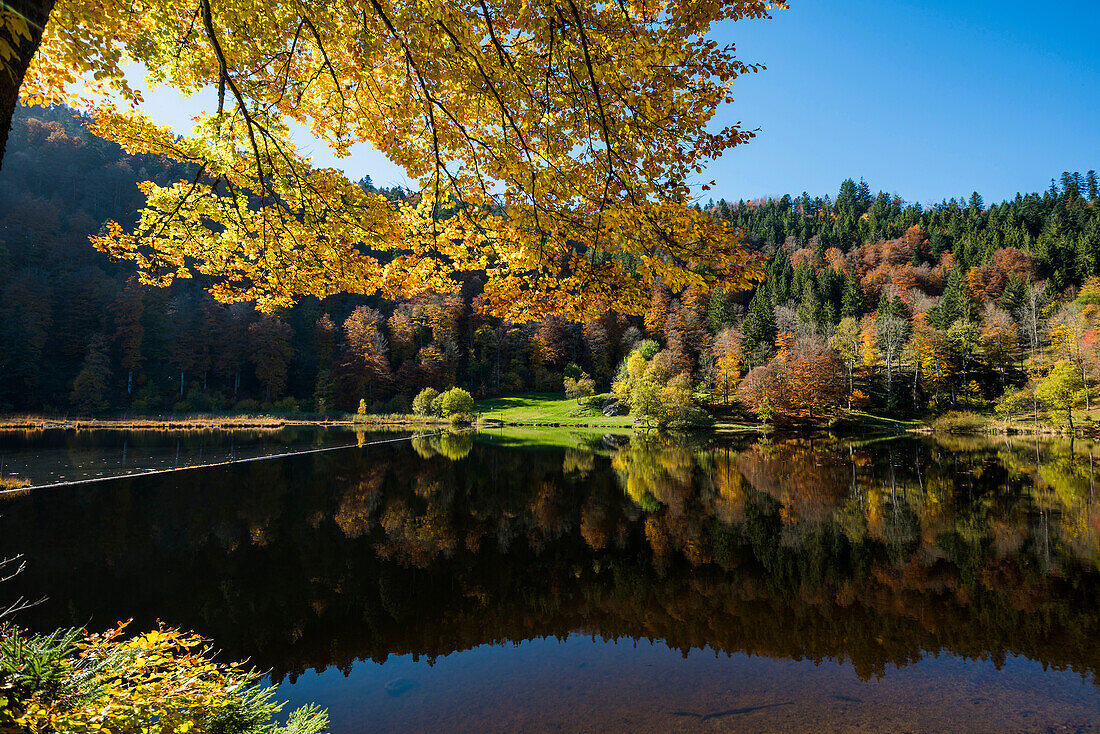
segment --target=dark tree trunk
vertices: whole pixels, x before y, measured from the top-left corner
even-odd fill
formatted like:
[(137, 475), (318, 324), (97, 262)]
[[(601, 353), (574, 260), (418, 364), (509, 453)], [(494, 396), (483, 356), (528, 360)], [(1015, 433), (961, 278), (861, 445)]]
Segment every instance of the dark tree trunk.
[(4, 39), (17, 48), (17, 55), (9, 70), (0, 65), (0, 168), (2, 165), (7, 141), (14, 113), (18, 103), (18, 92), (28, 67), (39, 46), (45, 25), (54, 5), (54, 0), (5, 0), (5, 9), (21, 16), (26, 20), (32, 39), (16, 38)]

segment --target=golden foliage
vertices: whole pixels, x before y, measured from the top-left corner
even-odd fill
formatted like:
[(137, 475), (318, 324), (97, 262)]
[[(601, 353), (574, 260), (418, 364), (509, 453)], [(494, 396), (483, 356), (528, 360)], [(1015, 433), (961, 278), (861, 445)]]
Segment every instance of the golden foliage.
[[(339, 0), (322, 6), (242, 0), (196, 3), (59, 0), (20, 92), (24, 103), (70, 103), (92, 114), (95, 132), (134, 153), (150, 153), (195, 165), (195, 177), (163, 186), (144, 182), (147, 204), (132, 232), (113, 222), (93, 242), (102, 250), (137, 263), (146, 282), (164, 284), (200, 273), (213, 280), (212, 292), (223, 301), (255, 300), (263, 310), (284, 306), (305, 295), (322, 297), (341, 291), (407, 298), (427, 291), (452, 292), (460, 272), (485, 271), (483, 309), (519, 322), (556, 313), (579, 319), (594, 318), (611, 303), (619, 312), (643, 314), (657, 282), (673, 290), (742, 289), (762, 277), (761, 265), (730, 227), (691, 207), (688, 183), (712, 159), (754, 135), (735, 126), (711, 130), (713, 114), (729, 97), (732, 80), (758, 70), (705, 36), (716, 22), (768, 16), (767, 2), (608, 4), (580, 0), (396, 3), (391, 0)], [(291, 139), (290, 124), (300, 125), (340, 155), (365, 142), (408, 171), (419, 189), (403, 201), (392, 201), (349, 180), (338, 169), (316, 169)], [(141, 95), (128, 84), (122, 69), (130, 61), (145, 65), (151, 86), (169, 85), (189, 94), (208, 87), (218, 89), (217, 110), (198, 115), (192, 132), (181, 137), (141, 112)]]

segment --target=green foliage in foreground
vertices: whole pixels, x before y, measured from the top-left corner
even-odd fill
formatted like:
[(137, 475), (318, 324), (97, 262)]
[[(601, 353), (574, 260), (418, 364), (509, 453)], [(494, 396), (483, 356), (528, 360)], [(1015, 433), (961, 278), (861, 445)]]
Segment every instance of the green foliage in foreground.
[(161, 629), (126, 638), (121, 627), (97, 636), (73, 629), (59, 630), (48, 635), (30, 635), (11, 626), (0, 626), (0, 734), (63, 732), (78, 734), (86, 732), (109, 732), (113, 734), (183, 734), (187, 732), (215, 734), (320, 734), (328, 729), (328, 714), (311, 705), (291, 712), (284, 727), (273, 721), (283, 705), (274, 700), (275, 688), (258, 685), (260, 674), (237, 664), (216, 663), (207, 642), (200, 637), (170, 629)]

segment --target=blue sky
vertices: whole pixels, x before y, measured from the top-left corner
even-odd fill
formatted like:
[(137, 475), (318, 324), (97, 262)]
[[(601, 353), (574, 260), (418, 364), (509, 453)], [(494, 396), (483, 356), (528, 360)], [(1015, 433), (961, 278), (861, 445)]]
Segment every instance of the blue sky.
[(874, 190), (882, 189), (924, 203), (980, 191), (988, 202), (1046, 188), (1063, 170), (1100, 170), (1100, 10), (1094, 2), (930, 2), (790, 0), (790, 10), (775, 12), (773, 20), (730, 23), (715, 36), (736, 43), (741, 59), (766, 63), (768, 70), (736, 81), (733, 103), (720, 116), (761, 130), (755, 140), (731, 151), (709, 169), (716, 195), (734, 199), (762, 195), (835, 193), (844, 177), (865, 178)]
[[(739, 122), (760, 132), (752, 142), (729, 151), (699, 181), (715, 180), (711, 197), (735, 199), (798, 193), (835, 194), (844, 177), (865, 178), (871, 186), (923, 204), (979, 191), (989, 203), (1023, 192), (1042, 191), (1064, 170), (1100, 169), (1100, 5), (1072, 0), (1063, 3), (851, 1), (791, 0), (789, 10), (776, 12), (772, 20), (729, 23), (715, 31), (716, 41), (736, 43), (740, 59), (766, 64), (768, 70), (736, 80), (733, 103), (719, 113), (717, 123)], [(337, 162), (317, 143), (310, 148), (318, 165), (338, 165), (355, 178), (369, 173), (378, 185), (407, 184), (403, 171), (366, 146), (359, 146), (352, 157)], [(172, 92), (158, 92), (150, 98), (153, 116), (180, 125), (194, 112), (194, 105), (183, 105)]]

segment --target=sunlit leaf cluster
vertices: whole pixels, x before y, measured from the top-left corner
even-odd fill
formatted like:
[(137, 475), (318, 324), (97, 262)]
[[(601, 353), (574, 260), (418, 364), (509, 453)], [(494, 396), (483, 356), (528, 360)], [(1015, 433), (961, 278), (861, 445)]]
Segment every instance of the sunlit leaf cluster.
[[(753, 135), (737, 125), (716, 129), (712, 119), (738, 76), (758, 70), (706, 35), (721, 21), (766, 17), (770, 5), (760, 0), (596, 3), (589, 1), (323, 0), (319, 2), (269, 3), (248, 0), (126, 3), (59, 0), (20, 93), (27, 103), (75, 103), (94, 114), (97, 133), (133, 152), (156, 153), (194, 166), (194, 177), (166, 186), (143, 184), (148, 203), (133, 229), (113, 223), (94, 243), (114, 256), (135, 260), (147, 280), (161, 284), (202, 272), (222, 300), (254, 300), (265, 309), (285, 305), (304, 295), (324, 296), (341, 291), (403, 295), (453, 289), (461, 272), (486, 273), (484, 309), (516, 320), (554, 313), (583, 317), (610, 308), (641, 313), (656, 281), (678, 291), (694, 286), (746, 287), (760, 276), (759, 264), (743, 249), (736, 230), (691, 207), (691, 189), (709, 161)], [(419, 188), (403, 201), (393, 202), (350, 181), (337, 169), (317, 169), (292, 139), (291, 125), (300, 125), (341, 155), (366, 142), (407, 170)], [(196, 117), (194, 129), (182, 138), (145, 115), (123, 69), (131, 61), (143, 64), (152, 85), (170, 85), (186, 93), (216, 89), (217, 108)]]

